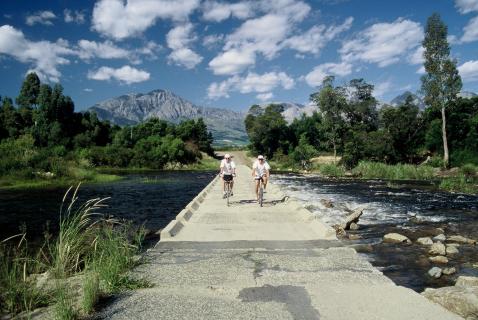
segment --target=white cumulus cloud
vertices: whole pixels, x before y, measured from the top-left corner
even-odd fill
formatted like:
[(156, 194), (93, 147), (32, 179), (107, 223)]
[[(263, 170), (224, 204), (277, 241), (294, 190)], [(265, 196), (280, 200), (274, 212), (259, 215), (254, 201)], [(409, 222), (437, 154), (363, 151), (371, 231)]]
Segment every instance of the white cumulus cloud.
[(256, 98), (264, 102), (265, 101), (271, 100), (272, 99), (274, 95), (270, 92), (266, 93), (263, 93), (256, 95)]
[(458, 69), (459, 73), (463, 80), (467, 82), (471, 82), (478, 81), (478, 60), (471, 60), (464, 63), (458, 67)]
[(73, 11), (69, 9), (65, 9), (63, 13), (64, 13), (64, 21), (67, 23), (74, 23), (81, 24), (85, 23), (85, 13), (81, 11), (75, 10)]
[(51, 11), (46, 10), (48, 11), (39, 11), (33, 14), (26, 17), (26, 24), (30, 26), (32, 26), (36, 24), (50, 25), (50, 26), (54, 24), (52, 23), (54, 22), (50, 21), (56, 19), (56, 15)]
[(472, 42), (478, 40), (478, 16), (473, 18), (472, 18), (463, 29), (463, 35), (460, 40), (462, 41), (460, 42)]
[(143, 70), (140, 70), (126, 65), (122, 67), (117, 69), (103, 66), (95, 71), (89, 71), (87, 76), (90, 79), (102, 81), (114, 79), (120, 82), (128, 84), (143, 82), (150, 79), (150, 73)]
[(166, 37), (168, 47), (173, 50), (168, 57), (169, 60), (175, 64), (183, 66), (188, 69), (191, 69), (201, 62), (203, 58), (195, 52), (189, 48), (189, 45), (197, 39), (192, 33), (193, 29), (193, 25), (191, 23), (187, 23), (182, 25), (178, 25), (169, 31)]
[(229, 18), (230, 17), (234, 17), (240, 19), (245, 19), (251, 17), (253, 14), (253, 2), (241, 2), (233, 3), (213, 1), (206, 1), (203, 5), (203, 18), (208, 21), (220, 22)]
[(377, 23), (360, 32), (356, 38), (344, 43), (340, 51), (343, 60), (349, 62), (358, 60), (370, 63), (375, 63), (380, 67), (384, 67), (399, 62), (402, 57), (407, 55), (410, 51), (415, 49), (420, 45), (424, 35), (423, 30), (420, 24), (416, 22), (402, 18), (398, 18), (397, 20), (391, 23)]
[[(290, 0), (277, 0), (273, 1), (262, 1), (254, 2), (255, 11), (265, 13), (264, 15), (244, 21), (241, 25), (225, 38), (225, 43), (221, 52), (209, 62), (209, 66), (214, 74), (223, 75), (233, 75), (244, 71), (247, 67), (255, 65), (257, 56), (261, 55), (270, 60), (276, 57), (279, 51), (287, 46), (283, 42), (294, 31), (294, 27), (304, 19), (308, 14), (310, 10), (310, 6), (302, 1)], [(299, 38), (294, 41), (298, 42)]]
[(458, 9), (460, 13), (465, 14), (470, 12), (477, 11), (478, 13), (478, 0), (455, 0), (455, 5)]
[(343, 24), (336, 26), (332, 26), (328, 27), (325, 25), (318, 25), (314, 26), (307, 31), (302, 34), (293, 36), (289, 38), (284, 41), (283, 45), (290, 48), (302, 53), (307, 53), (318, 54), (320, 50), (324, 48), (327, 43), (333, 39), (338, 35), (343, 32), (349, 30), (353, 22), (353, 17), (348, 17)]
[(250, 72), (245, 77), (233, 76), (219, 83), (215, 82), (208, 87), (208, 99), (217, 99), (223, 97), (229, 97), (229, 92), (239, 92), (244, 94), (249, 93), (256, 93), (265, 95), (268, 94), (272, 94), (272, 91), (279, 86), (286, 90), (292, 89), (295, 84), (295, 80), (283, 72), (271, 72), (262, 74), (262, 75)]
[(63, 39), (59, 39), (55, 42), (43, 41), (34, 42), (26, 39), (22, 31), (18, 30), (11, 26), (7, 25), (0, 26), (0, 54), (5, 54), (23, 63), (31, 64), (31, 71), (36, 72), (42, 80), (55, 82), (59, 81), (61, 74), (57, 67), (70, 63), (65, 56), (72, 55), (76, 55), (76, 52), (70, 48), (68, 42)]
[(100, 0), (94, 5), (92, 20), (92, 28), (96, 31), (105, 36), (119, 40), (134, 36), (141, 33), (156, 23), (156, 19), (169, 19), (175, 21), (185, 21), (190, 14), (199, 7), (200, 0), (104, 0)]
[(79, 57), (82, 59), (91, 59), (96, 57), (105, 59), (124, 58), (128, 58), (130, 55), (130, 51), (120, 48), (110, 41), (100, 42), (91, 41), (82, 39), (78, 41), (79, 53)]
[(321, 85), (323, 80), (328, 76), (346, 76), (352, 73), (352, 65), (346, 62), (339, 63), (326, 63), (316, 66), (311, 72), (307, 74), (304, 78), (308, 85), (312, 87), (317, 87)]

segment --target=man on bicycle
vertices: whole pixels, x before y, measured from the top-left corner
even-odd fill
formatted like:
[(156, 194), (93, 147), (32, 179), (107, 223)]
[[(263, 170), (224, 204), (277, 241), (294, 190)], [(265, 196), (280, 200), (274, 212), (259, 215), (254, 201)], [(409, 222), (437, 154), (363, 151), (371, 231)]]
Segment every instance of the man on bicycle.
[(262, 178), (264, 189), (265, 191), (270, 173), (270, 168), (269, 164), (265, 161), (264, 156), (260, 155), (259, 155), (253, 165), (252, 176), (254, 177), (256, 185), (255, 188), (256, 195), (256, 199), (259, 200), (259, 190), (261, 178)]
[(235, 173), (235, 168), (236, 168), (235, 164), (231, 159), (231, 155), (229, 154), (225, 154), (224, 159), (221, 160), (220, 167), (220, 174), (222, 178), (223, 182), (223, 198), (227, 197), (226, 196), (226, 182), (230, 182), (230, 196), (234, 195), (233, 194), (232, 190), (233, 186), (233, 178), (236, 174)]

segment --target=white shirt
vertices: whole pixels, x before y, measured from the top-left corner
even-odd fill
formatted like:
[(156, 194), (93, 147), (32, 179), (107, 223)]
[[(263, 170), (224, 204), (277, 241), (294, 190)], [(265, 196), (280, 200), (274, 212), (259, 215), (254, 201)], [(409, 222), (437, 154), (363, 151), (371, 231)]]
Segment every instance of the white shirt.
[(234, 169), (236, 168), (234, 161), (232, 161), (232, 160), (228, 162), (225, 158), (221, 161), (220, 168), (222, 169), (222, 173), (225, 175), (231, 175), (234, 173)]
[(256, 177), (260, 177), (264, 175), (266, 170), (270, 170), (270, 165), (264, 160), (263, 164), (262, 164), (257, 160), (256, 160), (253, 165), (253, 169), (255, 172)]

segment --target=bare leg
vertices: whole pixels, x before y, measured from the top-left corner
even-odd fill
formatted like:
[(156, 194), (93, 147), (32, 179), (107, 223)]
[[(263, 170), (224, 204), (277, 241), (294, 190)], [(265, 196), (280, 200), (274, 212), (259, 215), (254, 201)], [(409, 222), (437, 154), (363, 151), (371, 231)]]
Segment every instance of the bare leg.
[(256, 200), (260, 199), (259, 198), (258, 191), (259, 193), (259, 188), (260, 180), (255, 180), (256, 186), (255, 185)]
[(269, 177), (265, 176), (263, 178), (263, 183), (264, 187), (263, 187), (265, 191), (268, 182), (268, 178)]

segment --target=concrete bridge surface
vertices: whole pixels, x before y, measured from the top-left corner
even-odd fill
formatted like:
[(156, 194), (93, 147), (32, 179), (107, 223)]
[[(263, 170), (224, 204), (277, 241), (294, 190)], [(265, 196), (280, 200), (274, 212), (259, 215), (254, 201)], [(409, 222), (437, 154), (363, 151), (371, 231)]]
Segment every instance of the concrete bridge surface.
[(231, 206), (227, 207), (222, 197), (222, 183), (217, 177), (162, 231), (160, 242), (146, 254), (146, 263), (135, 269), (134, 274), (149, 279), (155, 287), (133, 291), (119, 296), (97, 316), (103, 319), (268, 319), (337, 319), (369, 320), (402, 319), (430, 320), (463, 319), (428, 300), (412, 290), (396, 285), (351, 248), (344, 247), (336, 238), (334, 230), (312, 216), (310, 212), (291, 199), (286, 199), (277, 186), (270, 184), (265, 195), (265, 205), (261, 208), (254, 200), (253, 185), (250, 168), (239, 164)]

